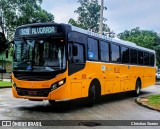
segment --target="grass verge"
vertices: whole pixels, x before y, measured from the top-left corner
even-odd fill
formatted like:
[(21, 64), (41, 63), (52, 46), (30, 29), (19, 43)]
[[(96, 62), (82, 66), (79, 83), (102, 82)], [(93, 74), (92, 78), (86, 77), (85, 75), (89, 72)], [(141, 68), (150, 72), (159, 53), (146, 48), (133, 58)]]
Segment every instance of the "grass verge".
[(151, 95), (147, 97), (143, 97), (139, 98), (136, 99), (136, 103), (147, 108), (158, 111), (160, 112), (160, 94), (156, 95)]
[(148, 101), (149, 99), (148, 104), (151, 105), (152, 107), (156, 107), (155, 108), (160, 110), (160, 95), (152, 95), (148, 97)]
[(12, 84), (13, 83), (9, 82), (0, 81), (0, 87), (5, 87), (12, 86)]

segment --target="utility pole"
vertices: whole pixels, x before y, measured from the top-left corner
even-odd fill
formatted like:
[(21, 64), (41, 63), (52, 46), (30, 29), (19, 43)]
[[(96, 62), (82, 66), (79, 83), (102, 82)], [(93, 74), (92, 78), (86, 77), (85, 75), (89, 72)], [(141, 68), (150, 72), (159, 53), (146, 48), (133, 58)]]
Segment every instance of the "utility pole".
[(102, 30), (103, 22), (103, 12), (104, 4), (104, 0), (101, 0), (101, 5), (100, 18), (100, 27), (99, 25), (100, 34), (102, 34)]

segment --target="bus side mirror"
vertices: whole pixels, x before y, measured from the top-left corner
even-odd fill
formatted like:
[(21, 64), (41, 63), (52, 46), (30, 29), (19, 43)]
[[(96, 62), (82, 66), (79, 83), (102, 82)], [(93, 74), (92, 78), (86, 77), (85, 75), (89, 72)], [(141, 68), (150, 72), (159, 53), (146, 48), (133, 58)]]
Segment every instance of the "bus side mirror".
[(77, 56), (78, 54), (78, 47), (76, 45), (72, 45), (72, 54), (73, 56)]
[(8, 48), (6, 51), (6, 58), (8, 58)]

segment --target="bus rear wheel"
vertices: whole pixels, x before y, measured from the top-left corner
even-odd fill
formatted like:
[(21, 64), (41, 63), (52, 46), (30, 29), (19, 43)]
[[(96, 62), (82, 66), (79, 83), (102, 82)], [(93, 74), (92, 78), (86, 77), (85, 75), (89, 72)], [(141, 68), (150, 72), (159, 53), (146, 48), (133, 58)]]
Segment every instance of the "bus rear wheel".
[(136, 84), (135, 89), (132, 93), (134, 97), (138, 97), (140, 95), (141, 85), (141, 81), (138, 79), (136, 82)]

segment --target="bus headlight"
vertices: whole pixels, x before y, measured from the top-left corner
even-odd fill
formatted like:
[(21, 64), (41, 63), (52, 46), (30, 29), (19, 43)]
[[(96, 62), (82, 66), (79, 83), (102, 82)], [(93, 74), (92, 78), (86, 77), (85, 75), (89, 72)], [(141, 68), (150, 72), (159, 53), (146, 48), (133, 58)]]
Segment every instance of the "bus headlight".
[(64, 84), (64, 80), (62, 80), (58, 82), (59, 87), (60, 86)]
[(58, 88), (64, 84), (65, 84), (66, 80), (67, 79), (64, 79), (56, 83), (52, 84), (51, 89), (52, 90), (54, 90)]

